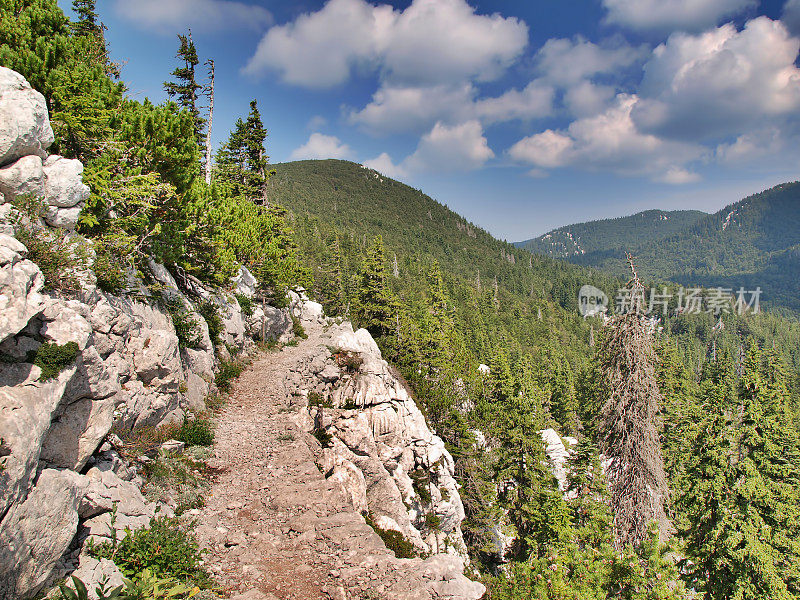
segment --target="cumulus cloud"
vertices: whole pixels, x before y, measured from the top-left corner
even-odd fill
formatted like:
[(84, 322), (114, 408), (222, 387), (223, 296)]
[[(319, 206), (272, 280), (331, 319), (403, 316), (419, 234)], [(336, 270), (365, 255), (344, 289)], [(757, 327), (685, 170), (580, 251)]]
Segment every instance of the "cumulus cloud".
[(349, 111), (348, 122), (361, 126), (368, 131), (379, 135), (406, 132), (420, 132), (428, 130), (438, 121), (453, 119), (464, 119), (469, 110), (476, 92), (471, 84), (466, 83), (459, 85), (442, 85), (418, 87), (384, 85), (375, 92), (370, 103), (358, 111)]
[(608, 12), (605, 21), (637, 30), (647, 30), (670, 31), (679, 30), (696, 32), (717, 24), (724, 18), (738, 14), (747, 9), (758, 5), (757, 0), (602, 0), (603, 5)]
[(353, 153), (349, 146), (341, 142), (338, 137), (326, 135), (319, 133), (312, 133), (307, 142), (294, 150), (291, 154), (291, 160), (316, 159), (324, 159), (328, 158), (343, 159), (351, 158)]
[(509, 155), (516, 161), (541, 169), (550, 169), (568, 166), (593, 170), (603, 170), (629, 176), (647, 176), (664, 181), (678, 182), (682, 177), (685, 183), (693, 177), (682, 166), (699, 158), (705, 153), (700, 145), (661, 139), (653, 135), (639, 133), (631, 117), (631, 111), (638, 101), (636, 95), (618, 94), (613, 105), (602, 114), (573, 121), (565, 131), (548, 130), (522, 139), (509, 149)]
[(437, 121), (432, 129), (421, 138), (415, 151), (399, 163), (395, 163), (385, 151), (377, 157), (366, 161), (362, 164), (391, 177), (400, 178), (423, 172), (450, 173), (468, 171), (480, 168), (489, 160), (494, 157), (494, 153), (489, 146), (480, 122), (475, 119), (451, 126)]
[(537, 53), (536, 60), (538, 69), (546, 80), (562, 87), (569, 87), (595, 75), (614, 73), (637, 62), (645, 56), (646, 47), (634, 47), (618, 40), (614, 43), (599, 45), (591, 42), (579, 35), (572, 39), (562, 38), (549, 39)]
[(655, 49), (652, 57), (643, 69), (645, 73), (639, 92), (641, 99), (633, 111), (633, 119), (639, 129), (656, 135), (688, 140), (712, 140), (757, 129), (785, 118), (795, 118), (800, 110), (800, 70), (794, 65), (800, 46), (800, 39), (791, 37), (782, 22), (760, 17), (748, 22), (741, 32), (730, 23), (698, 35), (676, 33)]
[(448, 126), (438, 122), (431, 131), (422, 137), (415, 152), (403, 162), (403, 168), (410, 171), (420, 172), (424, 171), (444, 173), (474, 170), (481, 167), (490, 159), (494, 157), (494, 153), (489, 147), (481, 125), (476, 119), (453, 126)]
[(278, 71), (285, 82), (312, 88), (326, 88), (345, 82), (355, 68), (379, 72), (383, 79), (406, 85), (428, 85), (474, 78), (487, 81), (496, 78), (518, 57), (527, 44), (529, 30), (523, 21), (498, 15), (480, 15), (464, 0), (415, 0), (405, 10), (399, 11), (385, 4), (375, 6), (364, 0), (331, 0), (319, 11), (304, 14), (288, 24), (273, 27), (265, 35), (243, 71), (255, 76), (271, 69)]
[(256, 29), (271, 25), (273, 21), (272, 14), (263, 7), (242, 2), (226, 0), (138, 0), (134, 2), (129, 0), (115, 0), (115, 10), (120, 16), (146, 29), (167, 33), (190, 28), (200, 31), (215, 31), (247, 28)]
[(800, 35), (800, 0), (787, 0), (783, 8), (783, 11), (781, 19), (789, 31), (794, 35)]
[(378, 156), (363, 162), (364, 166), (375, 170), (387, 176), (398, 180), (406, 177), (407, 173), (403, 167), (399, 165), (395, 165), (388, 153), (384, 152)]
[(781, 132), (775, 127), (741, 134), (732, 142), (719, 144), (716, 149), (715, 154), (717, 161), (723, 164), (734, 165), (739, 165), (752, 162), (763, 157), (775, 155), (785, 150), (787, 145)]
[(453, 124), (476, 119), (485, 124), (515, 120), (528, 120), (549, 116), (553, 111), (554, 88), (535, 80), (521, 90), (511, 89), (496, 97), (476, 99), (477, 93), (475, 86), (468, 82), (455, 85), (441, 85), (426, 87), (398, 87), (387, 85), (380, 87), (373, 96), (372, 101), (360, 110), (351, 110), (347, 118), (350, 123), (358, 125), (373, 134), (382, 135), (405, 132), (418, 133), (429, 130), (437, 122)]

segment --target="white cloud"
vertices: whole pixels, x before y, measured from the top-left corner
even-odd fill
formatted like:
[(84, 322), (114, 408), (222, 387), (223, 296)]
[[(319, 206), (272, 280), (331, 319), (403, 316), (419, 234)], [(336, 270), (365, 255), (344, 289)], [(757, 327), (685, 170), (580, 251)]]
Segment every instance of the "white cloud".
[(255, 53), (243, 71), (256, 76), (270, 69), (277, 70), (287, 83), (314, 88), (323, 88), (346, 82), (354, 68), (378, 71), (385, 80), (411, 85), (430, 85), (473, 78), (490, 80), (500, 75), (520, 54), (527, 44), (528, 29), (524, 22), (498, 15), (479, 15), (463, 0), (415, 0), (402, 12), (384, 4), (375, 6), (363, 0), (331, 0), (317, 12), (303, 14), (291, 23), (271, 28), (261, 40)]
[(141, 27), (165, 33), (172, 33), (176, 30), (191, 28), (198, 31), (215, 31), (247, 28), (258, 29), (272, 24), (273, 20), (271, 13), (263, 7), (242, 2), (225, 0), (116, 0), (115, 5), (116, 12), (122, 17), (137, 24)]
[(409, 132), (418, 133), (429, 130), (437, 122), (452, 124), (477, 119), (486, 124), (515, 120), (528, 120), (549, 116), (552, 112), (554, 89), (536, 80), (521, 90), (511, 89), (496, 97), (476, 99), (477, 89), (470, 83), (424, 87), (410, 87), (383, 85), (373, 96), (372, 101), (359, 111), (351, 110), (347, 117), (349, 122), (360, 126), (371, 133), (378, 135)]
[(687, 170), (681, 167), (674, 166), (669, 168), (667, 172), (662, 175), (655, 178), (656, 181), (675, 185), (679, 185), (696, 182), (701, 179), (698, 174)]
[(789, 118), (796, 118), (800, 107), (800, 71), (794, 64), (800, 48), (800, 39), (791, 37), (783, 24), (763, 16), (748, 22), (740, 33), (731, 23), (698, 35), (677, 33), (655, 49), (652, 58), (644, 67), (645, 73), (639, 92), (641, 99), (633, 111), (633, 118), (638, 128), (657, 135), (689, 140), (712, 140), (727, 136), (734, 136)]
[(373, 169), (387, 176), (398, 180), (406, 177), (407, 173), (401, 165), (395, 165), (389, 155), (385, 151), (375, 158), (364, 161), (363, 166)]
[(615, 95), (615, 90), (612, 86), (596, 84), (586, 80), (576, 84), (565, 91), (563, 99), (565, 105), (572, 114), (578, 117), (586, 117), (598, 114), (604, 110), (611, 102)]
[(556, 38), (548, 40), (536, 55), (537, 67), (547, 81), (562, 87), (568, 87), (599, 74), (611, 74), (631, 65), (644, 57), (645, 47), (633, 47), (624, 42), (608, 43), (604, 45), (597, 45), (577, 35), (574, 39)]
[(315, 159), (324, 159), (328, 158), (343, 159), (351, 158), (353, 153), (349, 146), (341, 142), (338, 137), (326, 135), (319, 133), (312, 133), (307, 142), (294, 150), (291, 154), (291, 160)]
[(781, 19), (789, 31), (794, 35), (800, 35), (800, 0), (787, 0), (784, 6)]
[(602, 114), (572, 122), (565, 131), (548, 130), (522, 139), (509, 149), (509, 154), (513, 159), (540, 169), (549, 169), (569, 166), (583, 169), (608, 171), (627, 176), (649, 176), (655, 179), (676, 181), (682, 177), (688, 182), (689, 174), (682, 166), (704, 155), (703, 147), (697, 145), (665, 140), (638, 132), (631, 118), (631, 111), (638, 101), (636, 95), (618, 94), (614, 104)]
[(442, 85), (426, 87), (410, 87), (385, 85), (379, 88), (373, 96), (372, 101), (359, 111), (351, 111), (347, 118), (350, 123), (359, 125), (371, 132), (379, 135), (406, 132), (419, 132), (429, 130), (438, 120), (457, 120), (465, 118), (473, 101), (475, 90), (470, 83), (460, 85)]
[(448, 126), (438, 122), (430, 132), (422, 137), (415, 152), (403, 161), (403, 168), (410, 171), (419, 172), (423, 171), (432, 172), (452, 172), (473, 170), (481, 167), (490, 159), (494, 157), (494, 153), (489, 147), (481, 125), (476, 119), (453, 126)]
[(747, 9), (758, 5), (758, 0), (601, 0), (608, 13), (605, 20), (610, 23), (614, 23), (633, 29), (667, 31), (680, 30), (696, 32), (717, 24), (724, 18), (738, 14)]
[(785, 150), (786, 144), (780, 131), (776, 128), (767, 129), (751, 132), (738, 136), (733, 142), (719, 144), (716, 149), (715, 155), (718, 162), (731, 165), (739, 165), (747, 163), (751, 163), (755, 160), (766, 156), (775, 155)]
[(549, 116), (553, 111), (554, 88), (539, 80), (533, 80), (522, 90), (512, 89), (495, 98), (488, 98), (477, 101), (473, 113), (485, 123), (502, 122), (516, 119), (529, 120)]

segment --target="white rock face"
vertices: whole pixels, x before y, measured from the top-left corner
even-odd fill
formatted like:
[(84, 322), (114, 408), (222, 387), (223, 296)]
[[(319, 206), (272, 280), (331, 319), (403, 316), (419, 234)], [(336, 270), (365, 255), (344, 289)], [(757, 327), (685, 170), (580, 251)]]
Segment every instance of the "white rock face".
[(83, 492), (83, 478), (75, 472), (46, 469), (39, 476), (36, 485), (23, 503), (14, 504), (0, 525), (0, 598), (23, 598), (32, 594), (44, 584), (52, 568), (71, 542), (78, 525), (78, 505)]
[(546, 429), (541, 432), (542, 438), (545, 444), (545, 452), (552, 465), (551, 471), (558, 481), (559, 485), (559, 489), (563, 492), (567, 484), (567, 462), (570, 456), (570, 453), (563, 443), (562, 439), (554, 429)]
[[(338, 325), (320, 316), (315, 305), (297, 294), (291, 309), (310, 330), (322, 319), (326, 331), (323, 349), (308, 357), (307, 362), (299, 371), (298, 382), (313, 382), (310, 390), (330, 399), (336, 410), (322, 410), (322, 424), (333, 437), (333, 445), (322, 452), (320, 467), (327, 476), (341, 485), (359, 511), (364, 510), (364, 503), (379, 527), (399, 531), (422, 551), (452, 553), (466, 560), (467, 556), (460, 525), (465, 516), (454, 475), (454, 463), (442, 440), (431, 431), (414, 400), (381, 355), (379, 348), (366, 329), (354, 331), (349, 321)], [(346, 353), (361, 361), (357, 371), (351, 372), (335, 363), (328, 348), (340, 353)], [(426, 515), (436, 515), (440, 524), (437, 531), (426, 526)], [(420, 491), (431, 499), (423, 500)]]
[(45, 159), (47, 148), (54, 142), (54, 135), (50, 123), (45, 99), (39, 92), (35, 91), (19, 73), (4, 67), (0, 67), (0, 165), (5, 165), (27, 155), (35, 155)]
[(42, 160), (38, 155), (30, 155), (20, 158), (15, 162), (0, 169), (0, 190), (10, 201), (25, 194), (38, 198), (44, 197), (45, 191), (45, 178)]
[(44, 196), (49, 205), (54, 207), (65, 208), (73, 207), (87, 200), (91, 193), (89, 187), (82, 182), (83, 165), (79, 160), (69, 159), (54, 155), (47, 158), (43, 164), (43, 171), (45, 179), (44, 186)]
[(25, 258), (27, 251), (24, 245), (8, 235), (0, 234), (0, 342), (4, 341), (24, 328), (32, 317), (42, 309), (43, 299), (41, 292), (44, 285), (44, 278), (36, 265)]
[[(122, 574), (113, 562), (107, 559), (102, 559), (98, 560), (87, 555), (81, 555), (78, 569), (71, 575), (76, 577), (84, 583), (87, 589), (89, 600), (98, 600), (98, 596), (96, 592), (98, 585), (105, 584), (107, 590), (111, 590), (123, 584), (123, 578)], [(72, 589), (74, 589), (74, 585), (71, 578), (65, 584)]]

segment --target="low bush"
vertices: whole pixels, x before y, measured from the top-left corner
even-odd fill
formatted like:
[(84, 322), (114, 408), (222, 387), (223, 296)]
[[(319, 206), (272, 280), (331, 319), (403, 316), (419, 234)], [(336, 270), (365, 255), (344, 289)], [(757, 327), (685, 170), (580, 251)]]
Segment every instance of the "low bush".
[(41, 344), (34, 354), (30, 357), (34, 365), (40, 367), (41, 371), (39, 378), (40, 381), (46, 381), (57, 377), (64, 369), (73, 364), (79, 352), (79, 348), (77, 342), (69, 342), (63, 345), (46, 342)]
[(292, 332), (295, 337), (303, 339), (307, 339), (307, 335), (303, 326), (300, 320), (292, 314)]
[(320, 443), (323, 448), (327, 448), (332, 446), (332, 440), (333, 438), (331, 434), (327, 432), (324, 428), (315, 428), (312, 433), (314, 436)]
[(226, 393), (230, 391), (232, 381), (236, 379), (243, 372), (245, 365), (240, 361), (225, 361), (220, 364), (218, 373), (216, 374), (215, 381), (218, 389)]
[(397, 558), (414, 558), (419, 556), (419, 552), (412, 542), (405, 538), (402, 533), (392, 530), (386, 530), (377, 526), (374, 521), (371, 514), (365, 514), (364, 518), (366, 522), (378, 535), (383, 540), (386, 547), (394, 553)]
[(248, 317), (253, 315), (254, 311), (254, 304), (253, 300), (244, 294), (234, 293), (234, 296), (239, 304), (243, 314)]
[(209, 588), (213, 582), (201, 563), (201, 552), (195, 538), (176, 518), (159, 517), (152, 520), (149, 529), (126, 530), (125, 536), (115, 544), (108, 542), (100, 544), (90, 544), (89, 553), (92, 557), (112, 560), (126, 577), (135, 578), (147, 570), (155, 578), (173, 578), (181, 583), (197, 585), (202, 588)]
[(194, 419), (185, 419), (183, 423), (174, 435), (174, 439), (184, 442), (188, 446), (210, 446), (213, 444), (214, 436), (212, 425), (208, 419), (200, 418)]
[(215, 346), (221, 342), (221, 335), (224, 330), (223, 322), (218, 307), (212, 302), (208, 300), (201, 300), (198, 306), (198, 312), (206, 322), (208, 327), (209, 335), (211, 342)]
[(166, 503), (171, 502), (175, 507), (175, 515), (180, 515), (189, 510), (202, 507), (205, 501), (205, 497), (211, 489), (210, 479), (211, 470), (205, 462), (199, 458), (195, 452), (188, 451), (183, 454), (159, 454), (154, 461), (145, 464), (144, 471), (146, 479), (143, 489), (144, 494), (148, 500)]
[(165, 309), (170, 315), (181, 348), (197, 348), (201, 346), (200, 327), (196, 320), (180, 298), (173, 295), (162, 295), (161, 301)]
[(417, 469), (409, 473), (409, 476), (412, 480), (413, 488), (416, 493), (424, 504), (430, 504), (432, 500), (429, 486), (430, 482), (430, 477), (428, 473), (421, 469)]
[[(134, 579), (123, 578), (123, 585), (113, 588), (106, 582), (98, 585), (94, 591), (94, 596), (99, 600), (187, 600), (196, 596), (201, 592), (198, 586), (190, 587), (170, 577), (157, 577), (148, 569), (146, 569)], [(72, 579), (74, 590), (63, 584), (59, 585), (62, 600), (90, 600), (91, 596), (84, 583), (78, 578), (73, 575)]]

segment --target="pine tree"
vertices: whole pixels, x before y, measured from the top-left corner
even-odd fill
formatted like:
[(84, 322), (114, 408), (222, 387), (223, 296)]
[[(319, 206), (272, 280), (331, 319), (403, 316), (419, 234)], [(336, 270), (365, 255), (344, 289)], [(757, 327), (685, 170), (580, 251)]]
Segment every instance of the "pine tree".
[(387, 335), (394, 331), (396, 324), (395, 315), (397, 311), (397, 303), (388, 286), (385, 262), (385, 252), (382, 238), (380, 235), (375, 238), (364, 259), (360, 273), (354, 312), (359, 324), (368, 330), (375, 337)]
[(195, 69), (199, 62), (197, 53), (190, 31), (188, 35), (178, 34), (180, 45), (176, 56), (183, 64), (175, 69), (172, 74), (176, 81), (164, 82), (164, 88), (170, 98), (176, 98), (179, 106), (188, 111), (193, 120), (196, 141), (201, 148), (204, 144), (204, 130), (205, 120), (200, 115), (200, 109), (198, 103), (198, 91), (203, 87), (196, 82)]
[(78, 16), (78, 22), (73, 24), (73, 29), (76, 35), (84, 35), (101, 36), (103, 31), (103, 26), (99, 21), (99, 17), (96, 11), (96, 0), (73, 0), (72, 5), (73, 12)]
[(251, 100), (250, 111), (246, 121), (237, 118), (234, 129), (225, 145), (219, 151), (216, 158), (217, 179), (229, 188), (232, 195), (245, 197), (263, 204), (266, 182), (270, 174), (267, 170), (268, 158), (265, 152), (264, 145), (267, 133), (258, 110), (256, 100)]

